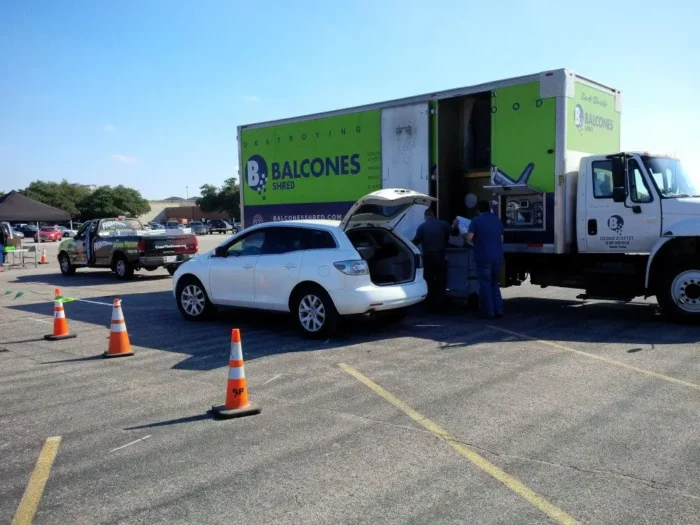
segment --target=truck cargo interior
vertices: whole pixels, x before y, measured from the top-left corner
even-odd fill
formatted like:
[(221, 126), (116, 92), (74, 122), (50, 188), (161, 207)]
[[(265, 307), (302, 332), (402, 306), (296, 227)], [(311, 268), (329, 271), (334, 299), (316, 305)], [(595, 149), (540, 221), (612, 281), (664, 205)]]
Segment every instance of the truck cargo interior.
[(441, 100), (438, 103), (438, 175), (437, 188), (433, 190), (438, 199), (438, 218), (451, 222), (457, 215), (470, 218), (477, 212), (473, 209), (467, 210), (463, 200), (467, 193), (474, 193), (480, 200), (489, 198), (489, 192), (482, 189), (489, 184), (491, 157), (491, 91), (471, 95)]
[(389, 285), (413, 281), (415, 276), (415, 257), (413, 253), (406, 245), (390, 232), (382, 229), (361, 228), (347, 231), (348, 237), (363, 259), (368, 263), (371, 281), (376, 285)]

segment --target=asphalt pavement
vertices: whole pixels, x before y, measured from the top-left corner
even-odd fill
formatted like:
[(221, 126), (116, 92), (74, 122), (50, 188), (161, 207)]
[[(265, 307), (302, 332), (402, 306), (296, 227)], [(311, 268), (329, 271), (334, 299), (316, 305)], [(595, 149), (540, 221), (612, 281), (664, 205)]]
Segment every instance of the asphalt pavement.
[[(441, 317), (417, 311), (399, 326), (349, 323), (333, 339), (316, 341), (301, 340), (286, 317), (267, 313), (223, 311), (210, 323), (186, 323), (176, 308), (167, 271), (139, 272), (133, 281), (121, 282), (107, 270), (80, 270), (69, 278), (59, 274), (54, 245), (48, 244), (49, 265), (0, 273), (0, 523), (20, 515), (46, 524), (141, 523), (373, 523), (507, 523), (700, 524), (700, 390), (699, 327), (666, 324), (650, 300), (623, 304), (577, 300), (575, 291), (526, 286), (505, 290), (506, 318), (488, 324), (457, 306)], [(207, 410), (224, 400), (231, 329), (241, 328), (250, 399), (264, 407), (260, 415), (225, 421), (214, 420)], [(120, 297), (135, 356), (111, 360), (101, 358), (107, 347), (113, 298)], [(52, 295), (55, 287), (76, 301), (64, 304), (73, 340), (50, 342), (42, 337), (52, 331)], [(202, 251), (224, 240), (223, 236), (200, 237)]]

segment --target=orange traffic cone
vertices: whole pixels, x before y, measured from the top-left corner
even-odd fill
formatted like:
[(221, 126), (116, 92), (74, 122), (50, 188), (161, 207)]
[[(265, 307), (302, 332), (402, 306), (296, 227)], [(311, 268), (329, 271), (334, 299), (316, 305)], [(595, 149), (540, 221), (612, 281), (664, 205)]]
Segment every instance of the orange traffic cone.
[(130, 341), (121, 307), (121, 299), (115, 298), (113, 304), (113, 311), (111, 323), (108, 351), (102, 355), (109, 358), (114, 357), (132, 356), (134, 353), (131, 349)]
[(42, 250), (42, 254), (40, 259), (39, 264), (48, 264), (46, 253), (46, 249), (45, 246)]
[(262, 408), (249, 402), (247, 384), (245, 377), (241, 338), (239, 329), (233, 329), (231, 336), (231, 347), (227, 385), (226, 400), (224, 405), (212, 407), (213, 413), (222, 418), (233, 418), (257, 414), (261, 413)]
[(58, 340), (74, 338), (78, 335), (69, 333), (68, 326), (63, 304), (59, 298), (61, 294), (60, 289), (56, 287), (55, 292), (53, 333), (44, 336), (44, 339), (49, 340)]

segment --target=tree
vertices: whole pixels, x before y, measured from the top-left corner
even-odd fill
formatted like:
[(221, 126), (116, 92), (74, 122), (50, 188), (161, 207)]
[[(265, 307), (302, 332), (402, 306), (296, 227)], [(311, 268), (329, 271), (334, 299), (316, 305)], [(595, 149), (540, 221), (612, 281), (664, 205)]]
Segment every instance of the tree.
[(81, 219), (86, 220), (124, 215), (124, 216), (137, 217), (150, 211), (150, 206), (137, 190), (120, 185), (115, 187), (105, 186), (99, 187), (80, 202), (79, 206), (81, 213)]
[(84, 185), (67, 183), (65, 179), (61, 183), (37, 181), (31, 183), (26, 189), (21, 191), (24, 195), (41, 202), (69, 212), (73, 218), (79, 217), (84, 220), (125, 215), (137, 217), (150, 211), (150, 206), (138, 191), (121, 185), (115, 187), (107, 186), (102, 186), (93, 191)]
[(231, 220), (237, 220), (240, 216), (240, 188), (235, 178), (230, 178), (225, 180), (223, 185), (220, 188), (210, 184), (206, 184), (200, 187), (200, 191), (201, 197), (196, 200), (196, 202), (204, 212), (225, 212)]
[(65, 179), (59, 183), (53, 182), (37, 181), (33, 182), (22, 192), (25, 196), (68, 212), (74, 218), (80, 216), (81, 212), (79, 203), (90, 195), (90, 189), (80, 184), (71, 184)]

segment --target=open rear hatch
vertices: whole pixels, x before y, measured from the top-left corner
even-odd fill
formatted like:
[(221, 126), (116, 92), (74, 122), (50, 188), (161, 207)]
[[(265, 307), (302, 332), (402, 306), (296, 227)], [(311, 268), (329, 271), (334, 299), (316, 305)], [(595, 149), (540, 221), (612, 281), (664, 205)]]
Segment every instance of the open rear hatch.
[(388, 188), (373, 192), (361, 198), (351, 207), (342, 220), (340, 226), (345, 231), (359, 227), (368, 227), (383, 228), (393, 231), (413, 205), (419, 205), (428, 206), (437, 199), (412, 190), (395, 188)]
[(422, 267), (421, 257), (393, 232), (412, 206), (417, 205), (429, 206), (436, 199), (411, 190), (401, 189), (382, 189), (367, 195), (356, 202), (341, 221), (341, 226), (351, 242), (363, 259), (367, 261), (372, 282), (381, 287), (415, 281), (416, 268)]

